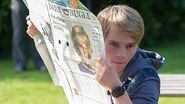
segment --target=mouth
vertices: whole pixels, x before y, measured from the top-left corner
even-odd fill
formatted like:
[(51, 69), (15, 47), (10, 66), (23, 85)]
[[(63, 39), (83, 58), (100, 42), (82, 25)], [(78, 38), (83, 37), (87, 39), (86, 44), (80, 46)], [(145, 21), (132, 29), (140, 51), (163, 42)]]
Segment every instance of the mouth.
[(125, 63), (123, 62), (112, 62), (115, 64), (119, 65), (123, 65)]

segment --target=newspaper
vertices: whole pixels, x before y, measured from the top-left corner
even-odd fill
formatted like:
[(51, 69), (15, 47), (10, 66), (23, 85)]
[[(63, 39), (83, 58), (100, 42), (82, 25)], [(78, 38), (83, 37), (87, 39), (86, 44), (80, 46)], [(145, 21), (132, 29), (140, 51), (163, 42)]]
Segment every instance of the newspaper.
[(40, 34), (37, 34), (34, 38), (35, 43), (36, 47), (46, 66), (55, 85), (62, 86), (67, 97), (69, 104), (111, 104), (111, 98), (107, 95), (107, 91), (96, 81), (95, 76), (95, 68), (96, 70), (95, 60), (100, 56), (105, 58), (104, 45), (103, 35), (100, 23), (97, 19), (82, 3), (77, 0), (24, 0), (24, 2), (28, 8), (31, 20), (40, 32)]

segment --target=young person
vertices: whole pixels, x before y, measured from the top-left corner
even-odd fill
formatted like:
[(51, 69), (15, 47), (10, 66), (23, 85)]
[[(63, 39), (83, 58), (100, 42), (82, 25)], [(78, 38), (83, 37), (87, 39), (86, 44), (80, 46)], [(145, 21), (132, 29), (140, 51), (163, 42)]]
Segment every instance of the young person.
[[(106, 8), (100, 12), (97, 16), (102, 26), (104, 37), (105, 49), (106, 55), (106, 59), (101, 58), (97, 59), (96, 79), (102, 86), (108, 89), (108, 95), (112, 96), (112, 103), (115, 104), (157, 104), (160, 93), (160, 80), (156, 70), (161, 67), (164, 62), (164, 58), (159, 55), (159, 54), (152, 52), (145, 51), (139, 48), (139, 45), (144, 35), (144, 25), (143, 20), (139, 13), (131, 7), (124, 5), (114, 5)], [(31, 21), (28, 19), (27, 21), (29, 26), (27, 32), (32, 37), (36, 36), (34, 34), (39, 32), (35, 28)]]
[[(115, 6), (110, 6), (106, 8), (98, 14), (97, 18), (98, 18), (102, 26), (104, 36), (106, 56), (106, 59), (98, 58), (98, 69), (96, 73), (96, 77), (98, 82), (104, 87), (110, 89), (109, 94), (113, 94), (113, 100), (115, 104), (128, 104), (132, 103), (137, 104), (157, 104), (160, 93), (160, 80), (158, 75), (156, 71), (163, 62), (164, 58), (159, 56), (159, 55), (154, 53), (146, 52), (138, 48), (141, 41), (144, 35), (144, 25), (143, 20), (139, 13), (131, 7), (124, 5), (113, 5)], [(131, 82), (128, 81), (131, 80)]]

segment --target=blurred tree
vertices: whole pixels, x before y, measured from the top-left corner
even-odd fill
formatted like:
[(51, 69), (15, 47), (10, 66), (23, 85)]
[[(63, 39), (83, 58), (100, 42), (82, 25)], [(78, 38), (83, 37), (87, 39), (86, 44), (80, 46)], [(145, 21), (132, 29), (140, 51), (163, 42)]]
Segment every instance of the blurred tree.
[(11, 37), (12, 29), (11, 22), (10, 7), (10, 0), (2, 0), (0, 4), (0, 41), (1, 39), (0, 46), (0, 58), (9, 57), (10, 57), (11, 53), (11, 39), (12, 41)]
[(108, 5), (119, 4), (126, 4), (132, 7), (138, 11), (140, 13), (144, 20), (145, 26), (145, 35), (142, 45), (148, 46), (149, 45), (157, 45), (166, 42), (174, 41), (179, 39), (180, 38), (185, 38), (185, 20), (182, 18), (185, 18), (185, 0), (141, 0), (100, 0), (101, 5), (102, 4), (100, 8), (103, 8)]
[[(185, 40), (185, 11), (185, 0), (92, 0), (92, 12), (96, 15), (100, 10), (109, 5), (118, 4), (126, 4), (134, 8), (140, 13), (144, 20), (145, 26), (145, 36), (142, 45), (148, 46), (161, 44), (165, 42), (169, 42), (177, 40), (180, 38)], [(4, 56), (11, 55), (11, 40), (12, 32), (10, 14), (10, 0), (2, 0), (0, 4), (0, 37), (1, 41), (0, 46), (0, 57)]]

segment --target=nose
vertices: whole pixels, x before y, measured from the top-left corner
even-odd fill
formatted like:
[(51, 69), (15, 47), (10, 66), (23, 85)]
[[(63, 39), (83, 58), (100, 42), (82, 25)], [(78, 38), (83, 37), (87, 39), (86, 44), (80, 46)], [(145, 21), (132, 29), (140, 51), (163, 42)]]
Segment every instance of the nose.
[(121, 48), (117, 50), (117, 52), (116, 56), (120, 58), (125, 58), (127, 55), (128, 51), (124, 48)]
[(87, 50), (85, 45), (81, 45), (83, 46), (81, 47), (84, 54), (86, 51)]

